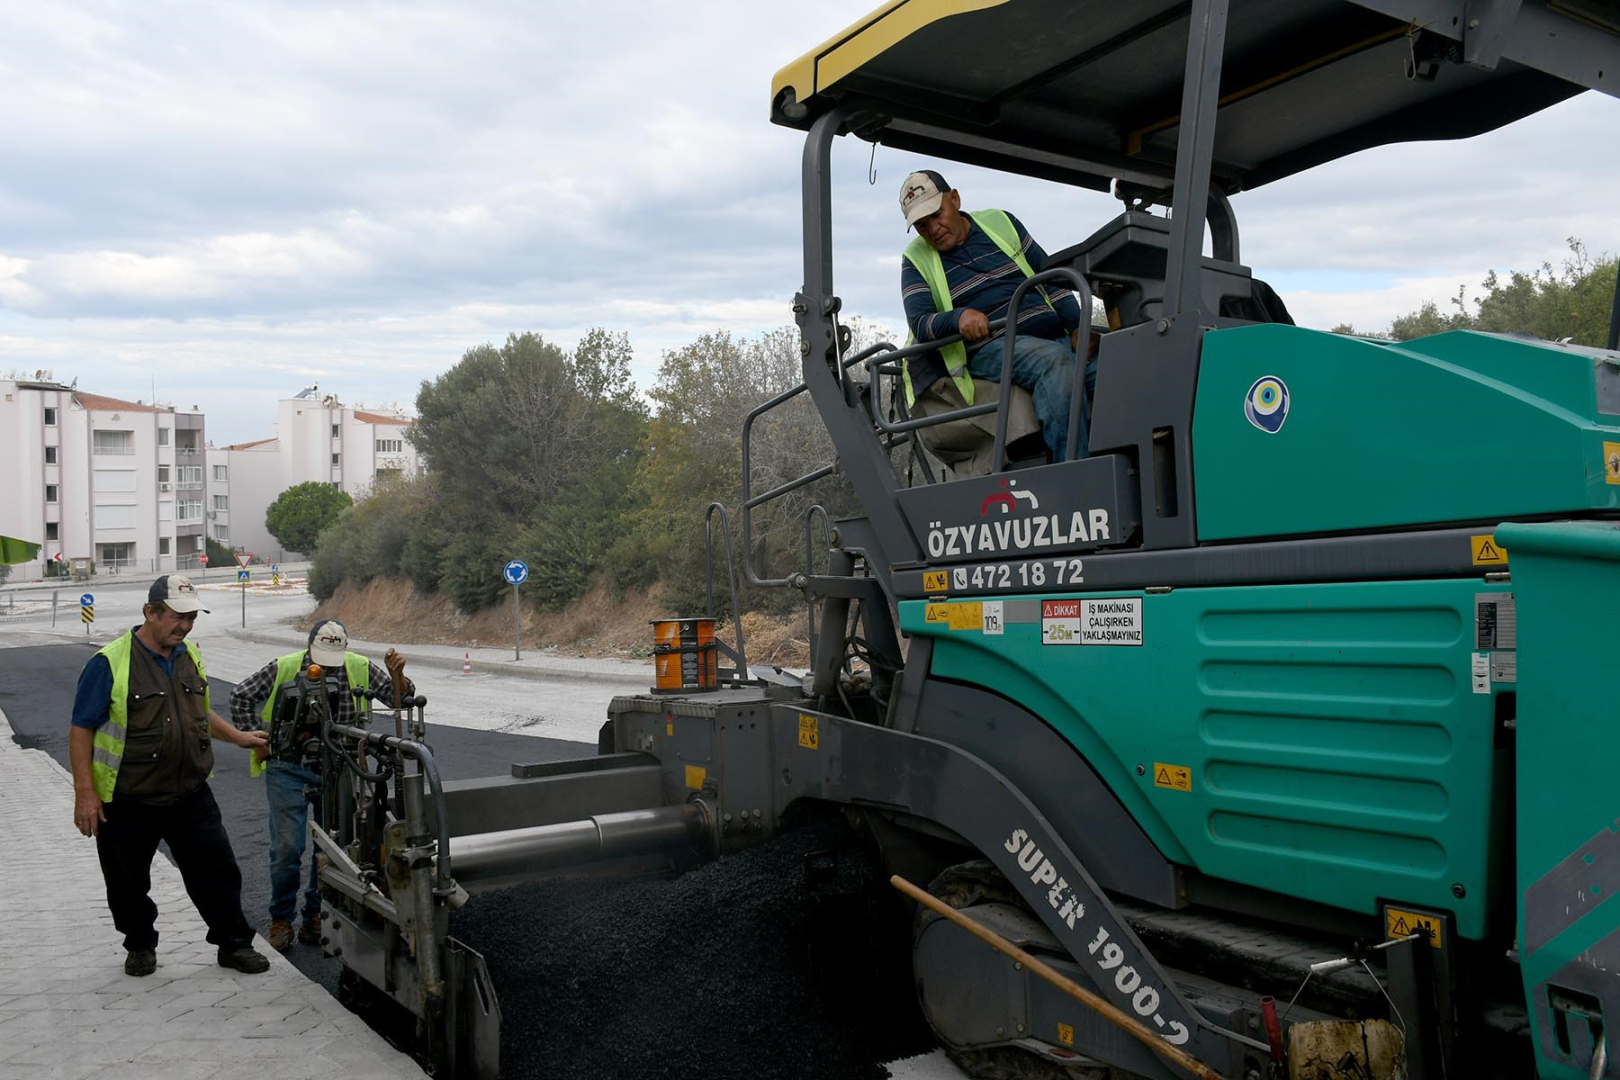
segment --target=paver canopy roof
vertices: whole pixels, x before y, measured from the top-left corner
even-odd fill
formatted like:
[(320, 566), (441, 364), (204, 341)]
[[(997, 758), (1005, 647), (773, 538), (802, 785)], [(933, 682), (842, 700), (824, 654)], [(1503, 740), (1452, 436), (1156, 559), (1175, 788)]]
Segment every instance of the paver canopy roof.
[[(1166, 187), (1173, 172), (1191, 9), (1188, 0), (894, 0), (778, 72), (772, 85), (772, 119), (802, 129), (833, 105), (845, 101), (871, 107), (851, 120), (857, 134), (900, 148), (1105, 190), (1111, 177)], [(1526, 116), (1589, 88), (1620, 96), (1620, 0), (1230, 0), (1213, 160), (1214, 183), (1231, 194), (1382, 143), (1474, 136)]]

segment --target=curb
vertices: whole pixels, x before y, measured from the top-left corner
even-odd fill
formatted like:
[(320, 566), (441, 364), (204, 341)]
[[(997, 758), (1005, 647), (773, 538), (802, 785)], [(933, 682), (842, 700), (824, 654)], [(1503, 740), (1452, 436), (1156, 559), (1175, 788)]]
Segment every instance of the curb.
[[(619, 672), (584, 670), (560, 665), (546, 666), (544, 660), (533, 661), (536, 666), (527, 666), (530, 662), (479, 660), (483, 671), (536, 679), (566, 678), (582, 681), (610, 681), (645, 687), (651, 686), (654, 675), (650, 662), (644, 672)], [(283, 635), (226, 627), (226, 633), (242, 640), (281, 647), (300, 644), (305, 635), (294, 633)], [(430, 667), (460, 673), (464, 662), (451, 657), (429, 654), (410, 654), (409, 664)], [(410, 646), (394, 646), (408, 652)], [(364, 645), (369, 643), (355, 641), (352, 645)]]

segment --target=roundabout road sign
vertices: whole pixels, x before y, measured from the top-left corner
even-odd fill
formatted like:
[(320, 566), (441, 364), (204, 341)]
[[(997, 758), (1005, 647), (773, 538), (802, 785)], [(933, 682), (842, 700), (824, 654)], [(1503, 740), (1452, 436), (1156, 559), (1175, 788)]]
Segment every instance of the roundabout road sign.
[(527, 564), (520, 560), (511, 560), (503, 567), (503, 577), (506, 582), (515, 586), (523, 584), (529, 575)]

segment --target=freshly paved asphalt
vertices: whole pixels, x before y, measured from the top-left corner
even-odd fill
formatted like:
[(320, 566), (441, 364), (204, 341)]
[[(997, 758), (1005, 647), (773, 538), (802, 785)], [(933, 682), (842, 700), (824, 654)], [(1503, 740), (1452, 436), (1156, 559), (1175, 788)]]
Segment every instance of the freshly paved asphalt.
[[(79, 673), (94, 651), (88, 646), (65, 644), (0, 649), (0, 707), (9, 719), (17, 742), (25, 748), (43, 750), (67, 769), (71, 705)], [(249, 776), (246, 752), (231, 746), (218, 745), (212, 786), (243, 875), (242, 904), (249, 922), (263, 934), (268, 924), (268, 833), (266, 803), (261, 782)], [(426, 711), (428, 739), (445, 780), (507, 774), (512, 762), (546, 761), (589, 755), (595, 748), (582, 743), (434, 725), (431, 698)], [(338, 961), (322, 957), (319, 948), (295, 943), (285, 955), (304, 974), (335, 993)], [(228, 719), (231, 683), (210, 678), (213, 708)], [(266, 660), (275, 651), (266, 647)]]

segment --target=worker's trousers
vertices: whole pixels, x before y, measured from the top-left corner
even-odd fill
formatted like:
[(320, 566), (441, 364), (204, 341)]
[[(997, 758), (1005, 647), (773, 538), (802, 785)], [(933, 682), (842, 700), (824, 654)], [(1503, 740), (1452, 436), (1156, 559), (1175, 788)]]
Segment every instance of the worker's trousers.
[[(1030, 390), (1037, 419), (1041, 422), (1045, 440), (1054, 463), (1064, 460), (1068, 436), (1076, 357), (1066, 337), (1054, 340), (1018, 334), (1014, 339), (1013, 360), (1011, 374), (1013, 383)], [(973, 376), (1000, 382), (1005, 345), (1004, 338), (998, 337), (977, 348), (969, 358), (968, 367)], [(1089, 427), (1087, 413), (1081, 412), (1077, 457), (1088, 457)], [(1094, 359), (1087, 365), (1086, 380), (1088, 402), (1096, 382), (1096, 368)]]
[[(319, 825), (321, 780), (315, 772), (272, 757), (267, 761), (264, 776), (267, 791), (270, 844), (270, 898), (269, 911), (271, 920), (291, 921), (296, 911), (307, 835), (306, 821), (312, 814)], [(304, 895), (304, 919), (319, 916), (321, 906), (314, 858), (311, 857)]]
[(161, 805), (116, 799), (102, 807), (106, 819), (98, 828), (96, 845), (115, 928), (124, 935), (125, 949), (156, 949), (159, 936), (155, 925), (159, 909), (151, 897), (151, 866), (160, 842), (167, 842), (187, 892), (208, 927), (206, 940), (224, 950), (251, 946), (254, 932), (241, 911), (241, 876), (216, 800), (205, 783), (173, 804)]

